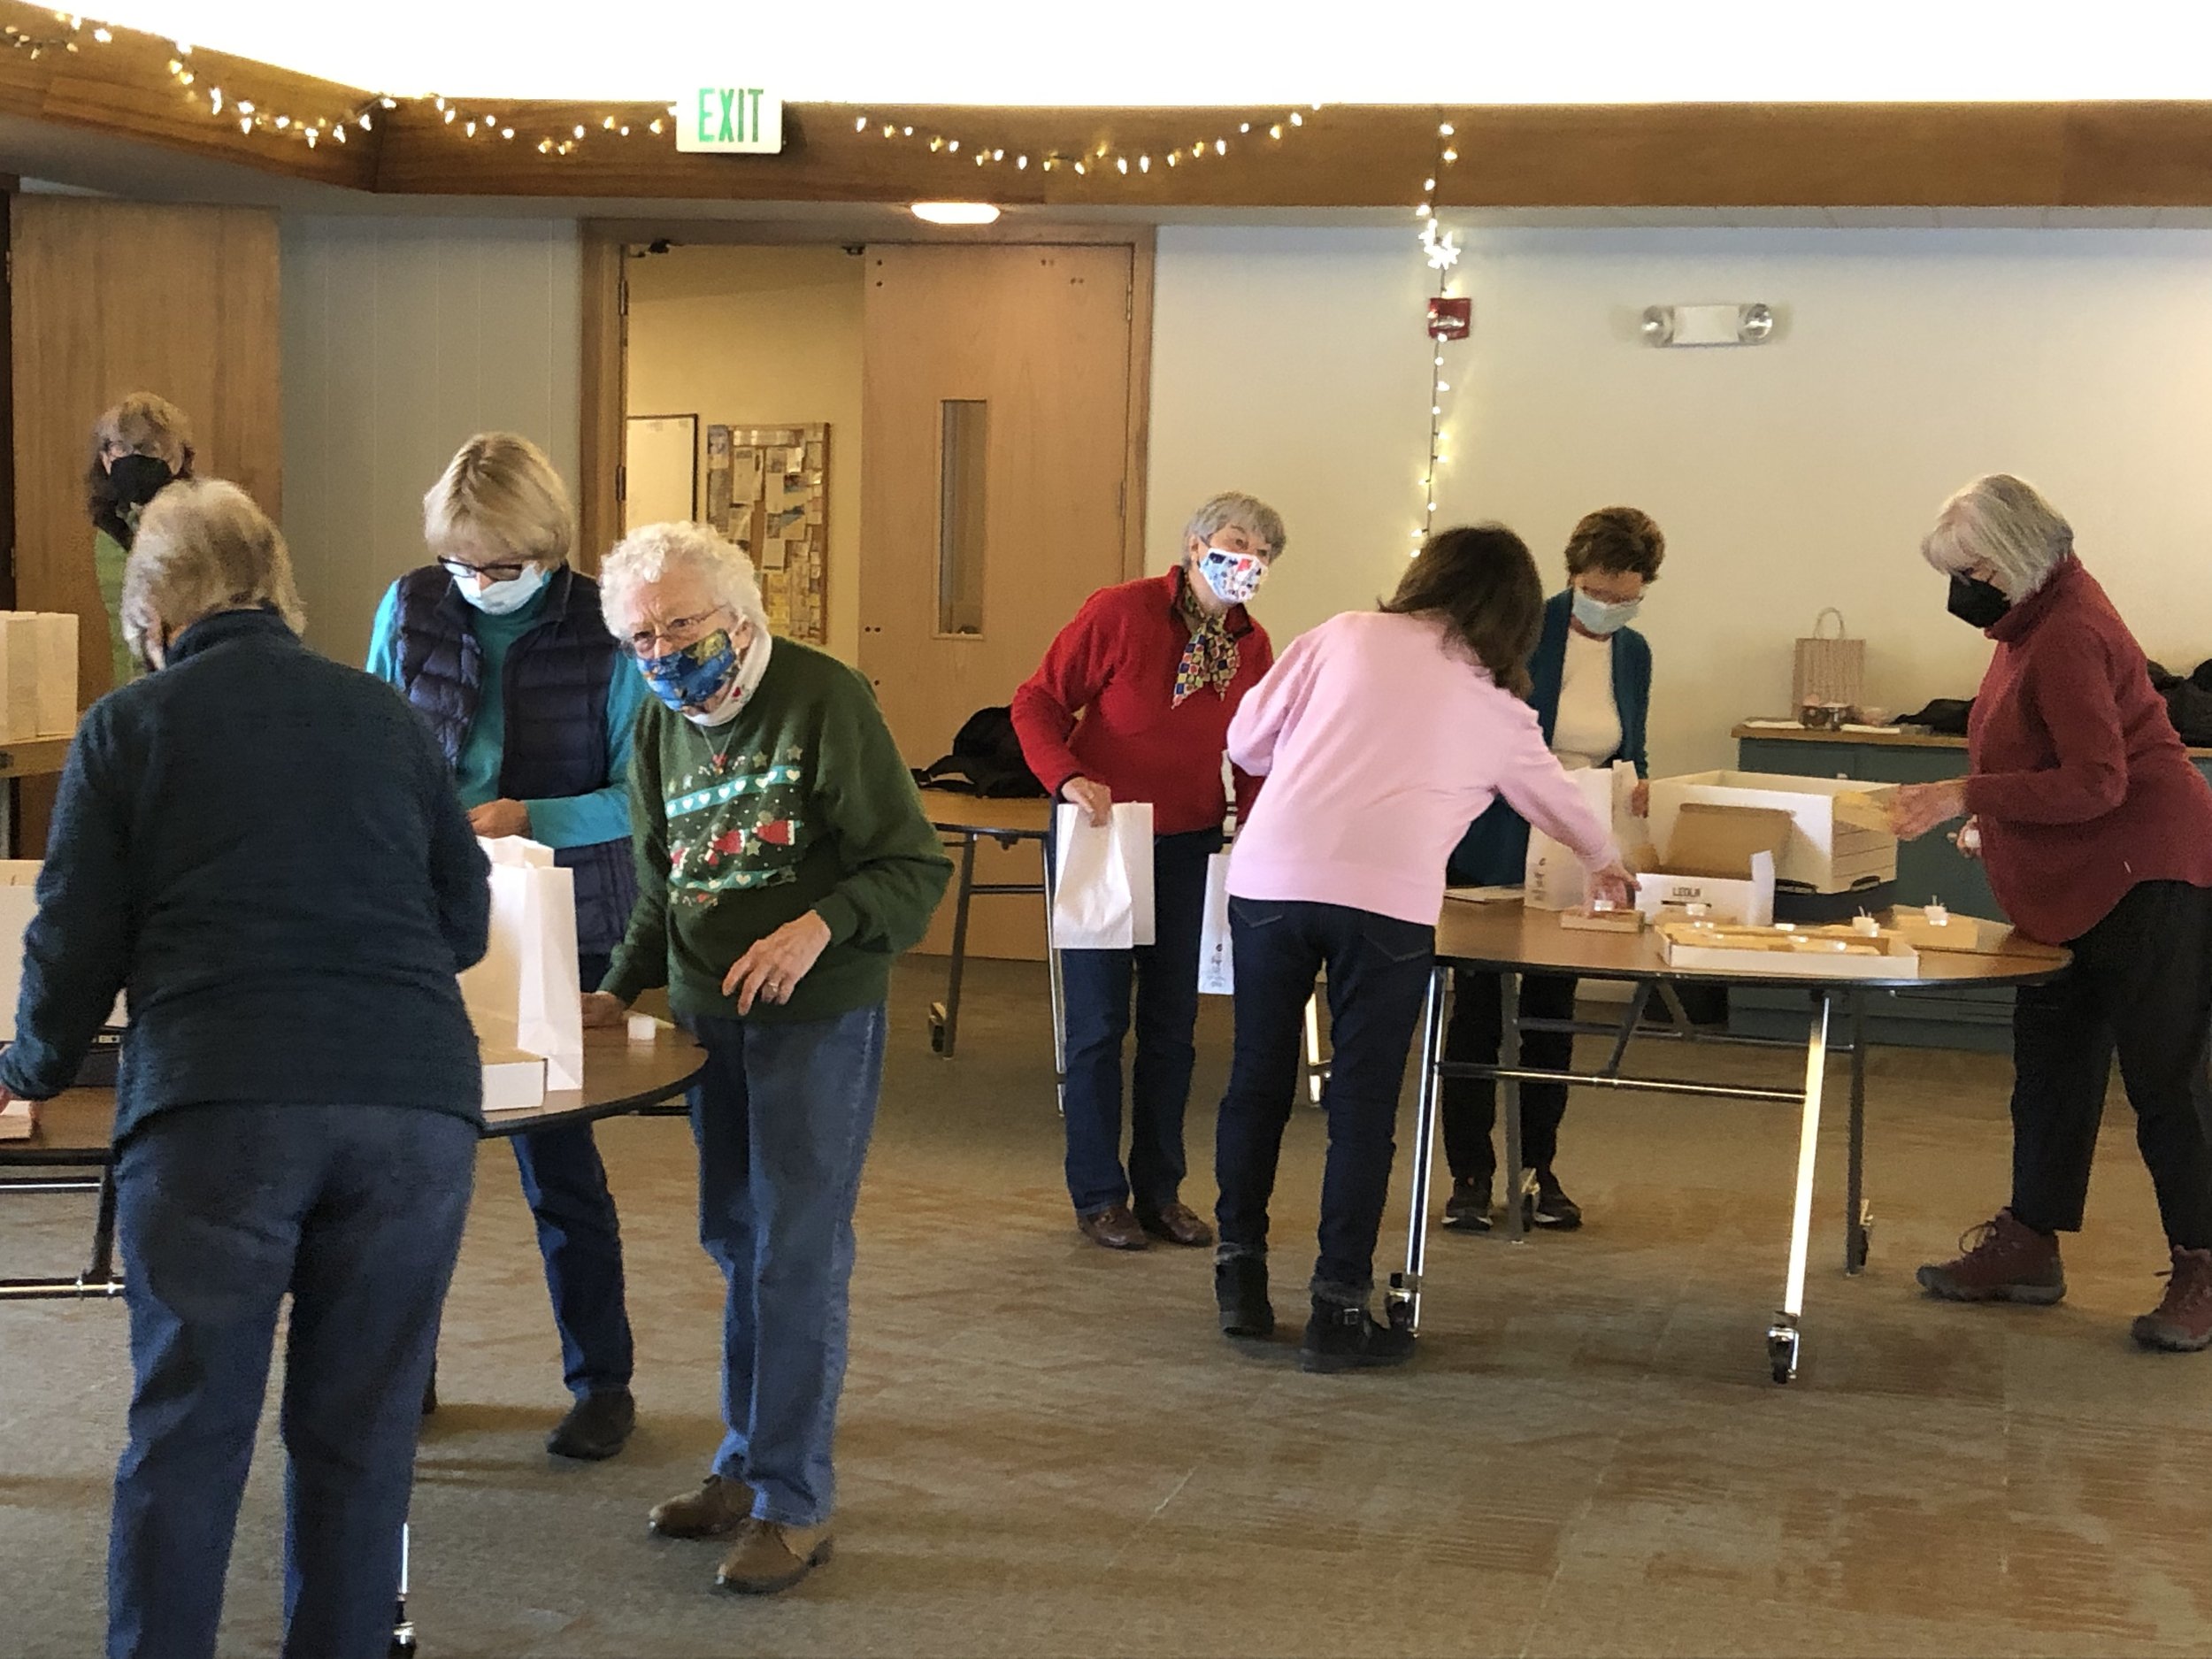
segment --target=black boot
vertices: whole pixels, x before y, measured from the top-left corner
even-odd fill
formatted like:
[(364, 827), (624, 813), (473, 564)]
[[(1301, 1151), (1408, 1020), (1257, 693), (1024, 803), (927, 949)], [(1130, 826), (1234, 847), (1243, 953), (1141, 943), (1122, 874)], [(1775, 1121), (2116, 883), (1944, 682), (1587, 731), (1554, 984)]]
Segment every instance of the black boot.
[(1215, 1270), (1216, 1290), (1221, 1332), (1228, 1337), (1262, 1339), (1272, 1336), (1276, 1318), (1268, 1295), (1267, 1269), (1263, 1256), (1241, 1255), (1217, 1261)]
[(1334, 1372), (1354, 1369), (1394, 1366), (1407, 1363), (1413, 1356), (1416, 1340), (1412, 1332), (1378, 1323), (1369, 1316), (1363, 1304), (1345, 1304), (1316, 1297), (1300, 1352), (1301, 1370), (1310, 1372)]

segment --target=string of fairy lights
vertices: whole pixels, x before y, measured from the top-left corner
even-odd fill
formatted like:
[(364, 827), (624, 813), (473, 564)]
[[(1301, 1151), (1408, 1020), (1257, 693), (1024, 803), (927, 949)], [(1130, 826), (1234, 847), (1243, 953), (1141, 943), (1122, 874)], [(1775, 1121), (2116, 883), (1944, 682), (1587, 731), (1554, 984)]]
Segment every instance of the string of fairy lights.
[[(653, 113), (602, 114), (593, 119), (566, 122), (554, 131), (529, 131), (530, 118), (504, 115), (493, 101), (453, 98), (434, 93), (409, 98), (380, 92), (365, 96), (347, 108), (309, 115), (274, 108), (226, 90), (196, 63), (190, 43), (173, 41), (167, 66), (171, 80), (209, 119), (235, 125), (241, 133), (299, 141), (310, 148), (348, 142), (349, 132), (372, 132), (380, 115), (406, 104), (427, 107), (462, 138), (516, 144), (551, 157), (570, 157), (589, 143), (664, 136), (672, 127), (678, 106), (663, 106)], [(1010, 164), (1013, 170), (1064, 171), (1079, 176), (1118, 178), (1199, 165), (1248, 143), (1280, 144), (1323, 105), (1317, 103), (1195, 137), (1191, 143), (1135, 147), (1107, 140), (1020, 149), (987, 138), (862, 112), (854, 117), (854, 130), (888, 143), (918, 145), (948, 159), (965, 158), (979, 169)], [(80, 54), (86, 45), (110, 46), (123, 31), (67, 12), (53, 12), (54, 33), (35, 35), (11, 23), (0, 39), (35, 60), (50, 52)]]
[[(379, 117), (406, 104), (427, 107), (462, 139), (520, 146), (549, 157), (566, 157), (590, 143), (665, 137), (678, 112), (672, 104), (650, 113), (603, 114), (595, 120), (572, 121), (555, 131), (526, 131), (529, 117), (510, 118), (490, 101), (371, 93), (343, 109), (309, 115), (271, 108), (250, 97), (230, 94), (196, 62), (191, 43), (172, 42), (167, 73), (190, 103), (212, 120), (235, 125), (241, 133), (301, 142), (309, 149), (348, 142), (350, 133), (373, 133)], [(1113, 180), (1202, 165), (1247, 146), (1279, 146), (1305, 124), (1306, 110), (1290, 109), (1276, 119), (1239, 119), (1233, 128), (1197, 135), (1189, 145), (1130, 147), (1107, 140), (1025, 149), (926, 124), (856, 112), (853, 131), (888, 144), (917, 147), (950, 161), (964, 157), (979, 171), (1004, 167)], [(1447, 450), (1448, 344), (1464, 332), (1439, 334), (1432, 306), (1427, 442), (1418, 484), (1420, 507), (1412, 536), (1416, 551), (1434, 527), (1440, 472), (1451, 461)], [(1431, 165), (1415, 211), (1424, 259), (1435, 274), (1437, 300), (1452, 300), (1453, 273), (1461, 251), (1454, 234), (1440, 228), (1434, 204), (1440, 177), (1458, 158), (1452, 122), (1440, 122)], [(50, 27), (35, 32), (10, 23), (0, 28), (0, 42), (35, 61), (50, 53), (74, 55), (115, 43), (118, 29), (79, 14), (56, 10)]]
[[(1425, 461), (1419, 481), (1421, 508), (1418, 525), (1411, 533), (1416, 554), (1432, 530), (1436, 512), (1439, 475), (1449, 458), (1445, 452), (1446, 397), (1451, 392), (1445, 347), (1448, 342), (1464, 337), (1464, 330), (1440, 332), (1439, 310), (1433, 303), (1429, 310), (1432, 359)], [(1454, 233), (1441, 231), (1434, 204), (1440, 177), (1458, 158), (1454, 125), (1447, 120), (1439, 124), (1432, 162), (1414, 212), (1420, 225), (1418, 238), (1427, 266), (1435, 273), (1435, 301), (1452, 300), (1453, 273), (1462, 253)]]

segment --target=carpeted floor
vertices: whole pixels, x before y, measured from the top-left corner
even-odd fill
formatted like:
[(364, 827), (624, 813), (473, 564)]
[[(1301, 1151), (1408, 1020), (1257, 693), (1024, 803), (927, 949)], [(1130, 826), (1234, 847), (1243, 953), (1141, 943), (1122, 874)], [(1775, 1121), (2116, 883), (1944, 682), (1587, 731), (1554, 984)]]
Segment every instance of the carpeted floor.
[[(426, 1655), (2200, 1655), (2212, 1650), (2212, 1358), (2143, 1355), (2128, 1345), (2126, 1320), (2157, 1301), (2164, 1255), (2126, 1109), (2115, 1094), (2085, 1234), (2069, 1243), (2070, 1300), (2051, 1310), (1947, 1309), (1920, 1299), (1909, 1271), (2004, 1199), (2006, 1065), (1986, 1057), (1886, 1049), (1875, 1055), (1869, 1179), (1878, 1222), (1868, 1274), (1840, 1275), (1841, 1139), (1824, 1148), (1802, 1375), (1787, 1389), (1768, 1381), (1762, 1336), (1780, 1290), (1795, 1133), (1788, 1108), (1578, 1096), (1560, 1168), (1591, 1225), (1521, 1246), (1445, 1234), (1432, 1240), (1422, 1355), (1403, 1372), (1309, 1378), (1294, 1363), (1325, 1133), (1303, 1109), (1290, 1133), (1275, 1225), (1283, 1342), (1260, 1357), (1237, 1355), (1215, 1334), (1205, 1252), (1108, 1256), (1074, 1234), (1062, 1187), (1041, 969), (979, 964), (956, 1061), (931, 1056), (922, 1024), (941, 964), (901, 970), (889, 1079), (861, 1210), (837, 1561), (787, 1597), (743, 1601), (711, 1589), (717, 1548), (649, 1537), (646, 1509), (694, 1481), (716, 1440), (719, 1283), (695, 1244), (690, 1144), (680, 1121), (619, 1120), (601, 1130), (627, 1235), (641, 1427), (624, 1455), (597, 1467), (555, 1464), (541, 1440), (565, 1401), (535, 1250), (506, 1148), (491, 1144), (447, 1317), (440, 1412), (425, 1431), (415, 1511), (416, 1612)], [(128, 1381), (119, 1306), (18, 1303), (0, 1308), (0, 1654), (44, 1657), (97, 1650), (108, 1489)], [(227, 1654), (274, 1652), (282, 1472), (269, 1413), (228, 1586)], [(89, 1220), (82, 1200), (42, 1196), (0, 1204), (0, 1257), (17, 1273), (73, 1266)], [(1210, 1202), (1210, 1122), (1227, 1056), (1227, 1008), (1209, 1002), (1190, 1132), (1193, 1201)], [(1717, 1078), (1790, 1077), (1786, 1057), (1663, 1056)], [(1403, 1195), (1387, 1222), (1379, 1270), (1402, 1257)]]

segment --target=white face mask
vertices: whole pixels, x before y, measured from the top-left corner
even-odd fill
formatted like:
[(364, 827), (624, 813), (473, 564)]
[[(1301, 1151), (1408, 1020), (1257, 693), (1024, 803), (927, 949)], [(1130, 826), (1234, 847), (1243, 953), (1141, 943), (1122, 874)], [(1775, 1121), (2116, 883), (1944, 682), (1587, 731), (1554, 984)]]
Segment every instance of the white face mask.
[(509, 616), (525, 607), (547, 584), (550, 573), (544, 566), (532, 565), (520, 575), (505, 581), (489, 583), (478, 587), (466, 579), (455, 578), (457, 587), (464, 601), (485, 614), (496, 617)]

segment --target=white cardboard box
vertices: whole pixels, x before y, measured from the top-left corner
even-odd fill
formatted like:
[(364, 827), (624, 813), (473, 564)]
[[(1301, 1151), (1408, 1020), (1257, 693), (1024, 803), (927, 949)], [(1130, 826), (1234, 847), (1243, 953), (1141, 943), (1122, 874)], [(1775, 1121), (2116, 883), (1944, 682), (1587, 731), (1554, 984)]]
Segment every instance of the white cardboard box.
[(544, 1056), (487, 1047), (480, 1051), (484, 1086), (483, 1110), (488, 1116), (535, 1110), (542, 1105), (546, 1095), (547, 1065)]
[(1692, 905), (1703, 905), (1713, 921), (1753, 926), (1767, 926), (1773, 922), (1775, 883), (1774, 861), (1769, 853), (1753, 855), (1750, 875), (1746, 879), (1658, 872), (1638, 875), (1635, 907), (1649, 919), (1657, 922), (1669, 912), (1686, 915)]
[(1654, 780), (1649, 792), (1652, 839), (1660, 847), (1670, 845), (1675, 819), (1685, 803), (1692, 802), (1781, 810), (1791, 816), (1793, 830), (1776, 863), (1776, 884), (1781, 889), (1823, 894), (1846, 893), (1895, 880), (1897, 845), (1894, 836), (1842, 822), (1834, 810), (1836, 796), (1863, 793), (1863, 782), (1720, 770)]

